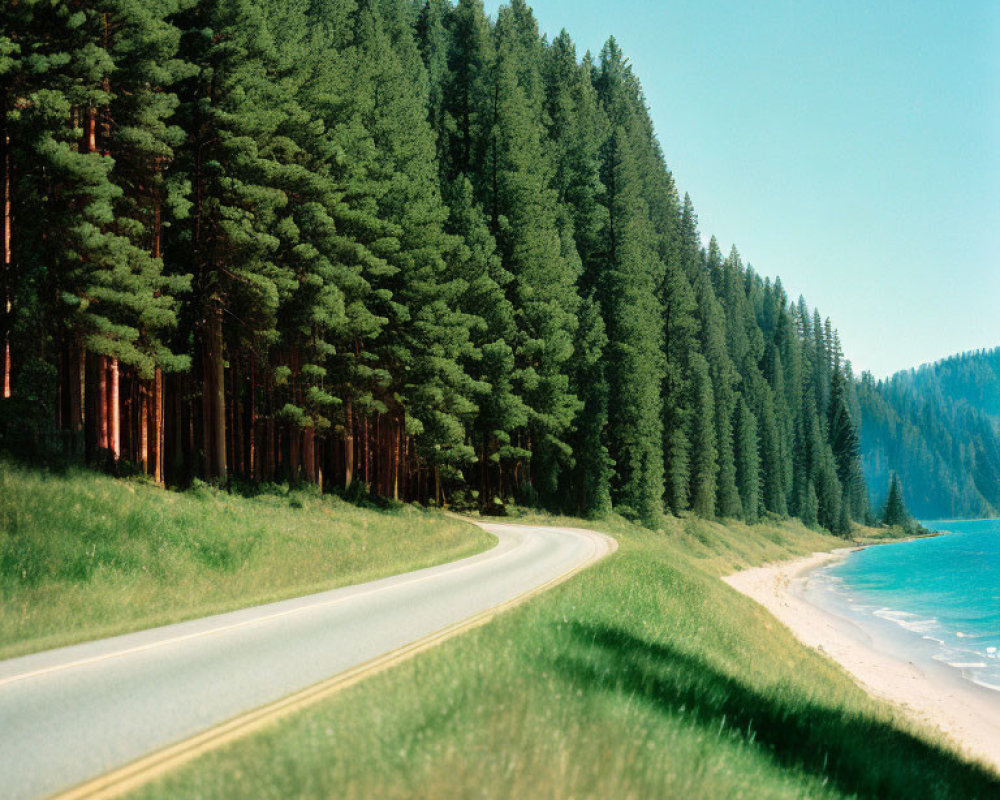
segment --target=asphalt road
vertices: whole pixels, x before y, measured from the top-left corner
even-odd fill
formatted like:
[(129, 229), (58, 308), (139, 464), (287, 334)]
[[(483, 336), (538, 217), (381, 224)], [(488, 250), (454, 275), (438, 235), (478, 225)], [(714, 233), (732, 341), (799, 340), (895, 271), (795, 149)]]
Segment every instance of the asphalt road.
[(0, 662), (0, 796), (9, 800), (44, 797), (69, 788), (240, 715), (409, 644), (540, 587), (613, 549), (611, 539), (592, 532), (573, 529), (484, 524), (499, 539), (498, 545), (489, 551), (453, 563), (364, 584)]

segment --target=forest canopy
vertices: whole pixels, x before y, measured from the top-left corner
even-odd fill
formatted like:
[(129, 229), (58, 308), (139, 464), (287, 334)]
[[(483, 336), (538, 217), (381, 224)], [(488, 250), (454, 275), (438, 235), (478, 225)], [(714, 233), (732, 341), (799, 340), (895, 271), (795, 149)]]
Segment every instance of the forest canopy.
[(861, 432), (864, 469), (875, 497), (884, 499), (893, 471), (899, 474), (910, 510), (922, 519), (993, 517), (1000, 513), (1000, 348), (965, 353), (892, 376), (889, 380), (876, 381), (868, 374), (863, 375), (858, 387), (863, 422)]
[(95, 0), (85, 3), (18, 0), (0, 9), (0, 133), (3, 215), (0, 328), (4, 351), (0, 438), (3, 448), (131, 467), (167, 484), (313, 482), (328, 490), (356, 486), (385, 497), (498, 511), (509, 501), (588, 516), (612, 509), (652, 524), (664, 512), (743, 518), (793, 515), (842, 534), (869, 512), (860, 458), (858, 389), (831, 322), (711, 238), (705, 245), (693, 204), (677, 187), (654, 132), (639, 78), (613, 38), (596, 54), (580, 53), (565, 30), (549, 42), (525, 2), (514, 0), (490, 20), (478, 0)]

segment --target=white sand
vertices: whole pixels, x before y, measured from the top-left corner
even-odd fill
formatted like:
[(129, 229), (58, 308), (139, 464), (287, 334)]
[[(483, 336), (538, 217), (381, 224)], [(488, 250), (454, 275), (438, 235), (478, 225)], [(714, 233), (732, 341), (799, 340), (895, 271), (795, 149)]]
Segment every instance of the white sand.
[(790, 629), (800, 641), (832, 658), (848, 671), (863, 689), (875, 696), (894, 703), (922, 723), (940, 728), (966, 756), (984, 761), (1000, 773), (1000, 694), (968, 683), (958, 675), (952, 677), (877, 649), (873, 641), (850, 621), (807, 601), (794, 588), (803, 584), (807, 573), (844, 556), (847, 550), (831, 553), (817, 553), (808, 557), (747, 570), (724, 578), (729, 585), (761, 604)]

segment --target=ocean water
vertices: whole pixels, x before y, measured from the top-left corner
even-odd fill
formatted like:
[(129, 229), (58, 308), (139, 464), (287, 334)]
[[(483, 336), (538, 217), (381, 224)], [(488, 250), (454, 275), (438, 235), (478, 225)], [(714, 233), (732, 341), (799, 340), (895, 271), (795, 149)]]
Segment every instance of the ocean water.
[(873, 616), (892, 623), (919, 639), (920, 651), (930, 653), (932, 658), (960, 672), (962, 676), (984, 687), (1000, 692), (1000, 520), (976, 521), (929, 521), (922, 523), (931, 530), (948, 531), (948, 535), (872, 547), (852, 553), (845, 560), (814, 575), (855, 617)]

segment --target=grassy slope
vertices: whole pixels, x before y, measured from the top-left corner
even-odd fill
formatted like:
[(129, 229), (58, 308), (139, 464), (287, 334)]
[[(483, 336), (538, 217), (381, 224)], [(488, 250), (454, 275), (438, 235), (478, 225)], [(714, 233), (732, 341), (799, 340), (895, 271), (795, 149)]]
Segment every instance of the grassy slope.
[(461, 521), (406, 506), (387, 511), (364, 510), (337, 500), (303, 493), (262, 495), (251, 500), (203, 489), (182, 493), (167, 492), (142, 483), (119, 481), (82, 471), (60, 476), (22, 468), (0, 460), (0, 658), (368, 580), (453, 560), (487, 548), (493, 537)]
[(208, 755), (136, 794), (144, 798), (590, 797), (657, 798), (997, 797), (1000, 783), (986, 771), (962, 762), (885, 705), (868, 698), (839, 668), (802, 646), (765, 611), (717, 579), (736, 568), (843, 544), (790, 523), (751, 528), (675, 519), (666, 534), (646, 532), (620, 522), (594, 526), (617, 534), (620, 552), (570, 582), (481, 628), (398, 666), (255, 735)]

